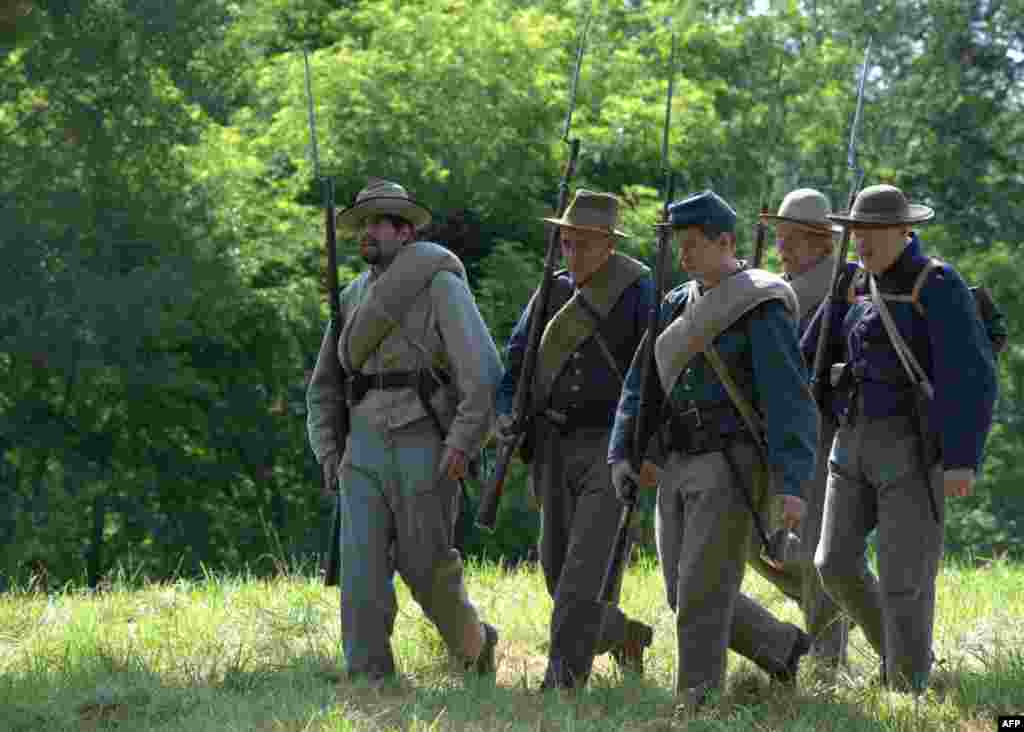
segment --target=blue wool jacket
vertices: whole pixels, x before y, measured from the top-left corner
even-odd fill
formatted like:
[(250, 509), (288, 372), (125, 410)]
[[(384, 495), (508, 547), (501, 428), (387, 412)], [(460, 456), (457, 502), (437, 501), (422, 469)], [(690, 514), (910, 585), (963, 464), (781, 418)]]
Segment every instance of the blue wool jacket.
[[(781, 477), (780, 493), (801, 496), (801, 484), (812, 476), (817, 438), (817, 414), (807, 389), (808, 374), (798, 347), (796, 324), (782, 302), (773, 300), (761, 304), (716, 338), (715, 344), (737, 381), (752, 383), (752, 401), (763, 419), (767, 434), (768, 461), (773, 472)], [(730, 403), (728, 393), (705, 358), (700, 354), (681, 375), (668, 398), (668, 405), (677, 407), (686, 402), (707, 405)], [(639, 408), (643, 365), (639, 350), (627, 376), (618, 407), (609, 446), (608, 461), (612, 463), (628, 459), (634, 422)], [(660, 317), (664, 328), (673, 312), (680, 312), (686, 297), (685, 285), (669, 292), (661, 306)], [(666, 396), (659, 379), (655, 378), (649, 400), (655, 415), (664, 415)], [(734, 414), (726, 432), (741, 425), (739, 414)]]
[[(939, 438), (944, 470), (979, 468), (997, 394), (997, 380), (991, 344), (968, 287), (955, 270), (947, 264), (930, 272), (918, 296), (924, 317), (908, 302), (885, 300), (899, 331), (930, 378), (935, 391), (931, 420)], [(830, 363), (848, 363), (856, 387), (863, 395), (863, 416), (870, 418), (914, 414), (915, 402), (911, 385), (865, 287), (859, 287), (852, 301), (834, 308), (826, 360)], [(927, 262), (918, 239), (914, 234), (902, 254), (890, 268), (877, 278), (881, 294), (910, 294), (917, 276)], [(820, 307), (801, 342), (801, 349), (810, 363), (813, 359), (825, 307)], [(850, 414), (849, 399), (832, 399), (831, 408), (835, 419)]]
[[(611, 426), (622, 385), (617, 374), (612, 370), (595, 339), (591, 338), (580, 348), (576, 357), (556, 380), (550, 399), (551, 405), (573, 418), (580, 414), (587, 427)], [(654, 305), (654, 288), (650, 277), (642, 277), (624, 291), (601, 329), (602, 335), (623, 371), (629, 363), (646, 329), (650, 310)], [(496, 393), (496, 414), (510, 415), (527, 344), (530, 310), (526, 307), (506, 344), (506, 371)], [(570, 272), (561, 271), (556, 274), (558, 284), (573, 290), (575, 283)]]

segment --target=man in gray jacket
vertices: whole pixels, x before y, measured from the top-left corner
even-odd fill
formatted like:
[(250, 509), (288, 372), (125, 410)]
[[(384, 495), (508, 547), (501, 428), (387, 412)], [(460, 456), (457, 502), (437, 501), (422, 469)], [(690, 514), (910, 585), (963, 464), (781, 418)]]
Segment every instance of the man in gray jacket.
[[(825, 415), (821, 421), (814, 476), (802, 486), (806, 512), (797, 531), (800, 541), (792, 541), (792, 550), (783, 552), (785, 561), (772, 562), (764, 557), (757, 542), (752, 545), (751, 565), (785, 594), (799, 603), (805, 619), (806, 629), (812, 639), (811, 656), (824, 669), (837, 667), (846, 661), (849, 622), (838, 606), (825, 592), (818, 572), (814, 565), (814, 554), (821, 531), (829, 453), (836, 426), (830, 415)], [(826, 218), (832, 212), (827, 198), (817, 190), (802, 187), (787, 194), (775, 215), (762, 214), (761, 219), (775, 225), (777, 244), (784, 272), (798, 299), (798, 335), (802, 336), (812, 317), (828, 293), (835, 264), (833, 231), (839, 229)], [(850, 262), (843, 270), (843, 281), (850, 282), (858, 266)], [(780, 529), (781, 534), (795, 540), (796, 535)]]
[[(373, 179), (337, 220), (339, 231), (360, 236), (361, 254), (370, 267), (346, 287), (341, 297), (340, 341), (333, 343), (328, 326), (307, 395), (309, 439), (328, 484), (340, 490), (341, 548), (340, 584), (342, 637), (349, 675), (381, 679), (395, 675), (390, 639), (397, 611), (393, 577), (397, 569), (427, 617), (435, 624), (455, 661), (481, 674), (495, 672), (497, 631), (481, 620), (464, 587), (462, 558), (452, 545), (460, 495), (457, 482), (465, 476), (470, 455), (477, 451), (492, 427), (495, 389), (503, 373), (498, 352), (468, 287), (464, 266), (454, 254), (437, 244), (416, 240), (416, 231), (430, 223), (430, 212), (396, 183)], [(336, 417), (342, 397), (349, 403), (349, 434), (336, 434)], [(338, 393), (343, 376), (346, 394)]]

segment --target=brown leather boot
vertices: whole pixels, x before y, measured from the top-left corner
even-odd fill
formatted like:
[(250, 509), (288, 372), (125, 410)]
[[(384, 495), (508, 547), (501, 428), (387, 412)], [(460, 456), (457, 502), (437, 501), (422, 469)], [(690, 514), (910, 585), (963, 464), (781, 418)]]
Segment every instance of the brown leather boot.
[(619, 647), (613, 650), (612, 654), (621, 669), (641, 676), (644, 671), (644, 663), (643, 658), (644, 650), (652, 644), (653, 636), (653, 628), (641, 622), (627, 619), (626, 623), (624, 643)]

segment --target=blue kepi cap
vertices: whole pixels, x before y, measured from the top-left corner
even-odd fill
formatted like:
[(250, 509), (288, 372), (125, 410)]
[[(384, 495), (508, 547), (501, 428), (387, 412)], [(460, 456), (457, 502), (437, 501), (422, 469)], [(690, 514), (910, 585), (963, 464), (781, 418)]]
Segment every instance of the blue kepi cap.
[(724, 232), (734, 232), (737, 215), (735, 210), (722, 198), (711, 190), (706, 190), (669, 205), (669, 222), (660, 225), (675, 228), (693, 226), (710, 225)]

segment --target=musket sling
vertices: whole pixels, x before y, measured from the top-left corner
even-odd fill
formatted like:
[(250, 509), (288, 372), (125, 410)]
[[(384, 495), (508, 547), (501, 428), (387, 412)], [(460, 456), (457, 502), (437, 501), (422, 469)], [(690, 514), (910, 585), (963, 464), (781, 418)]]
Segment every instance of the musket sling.
[[(744, 421), (745, 425), (755, 444), (763, 467), (766, 491), (761, 495), (768, 496), (773, 494), (773, 479), (767, 452), (763, 423), (753, 405), (741, 391), (717, 349), (712, 343), (708, 343), (704, 350), (705, 355)], [(723, 453), (733, 473), (734, 479), (738, 481), (767, 556), (772, 559), (773, 547), (769, 540), (761, 519), (761, 513), (758, 509), (743, 477), (739, 472), (729, 452), (726, 448)]]

